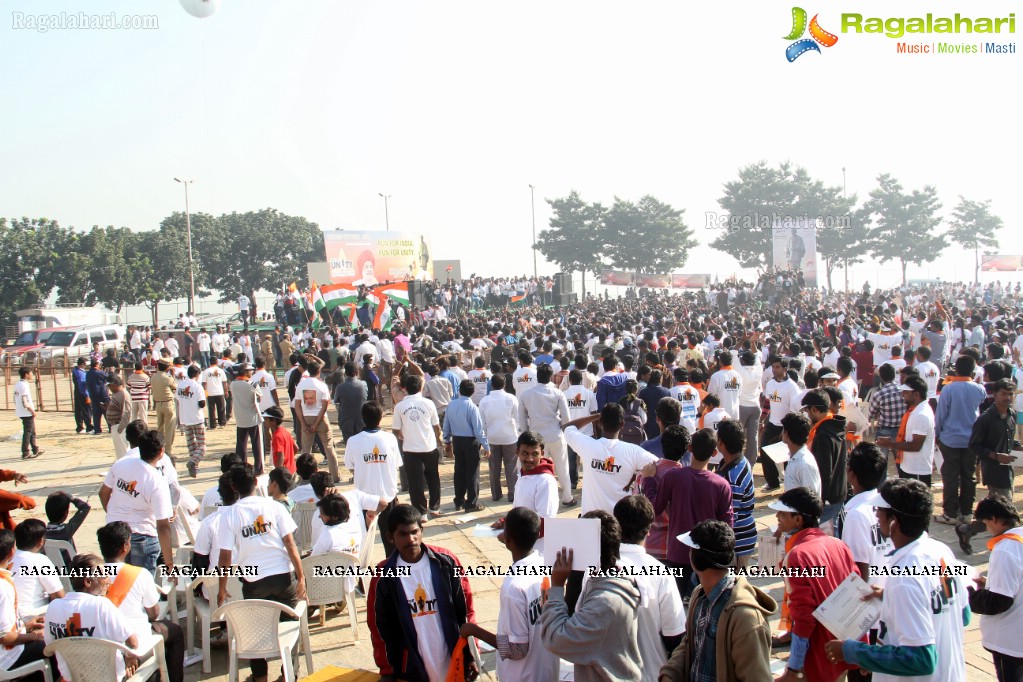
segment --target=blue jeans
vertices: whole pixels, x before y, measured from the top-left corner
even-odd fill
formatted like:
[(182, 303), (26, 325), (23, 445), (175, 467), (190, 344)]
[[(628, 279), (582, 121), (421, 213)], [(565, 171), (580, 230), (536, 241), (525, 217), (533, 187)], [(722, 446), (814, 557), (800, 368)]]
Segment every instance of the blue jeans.
[(132, 533), (131, 536), (131, 548), (126, 563), (145, 569), (155, 576), (157, 561), (160, 554), (160, 546), (158, 537)]
[[(875, 441), (881, 437), (889, 438), (893, 440), (897, 437), (898, 429), (897, 427), (884, 427), (878, 426), (875, 431), (875, 436), (874, 434)], [(892, 456), (892, 451), (887, 448), (881, 448), (889, 458)]]
[(199, 356), (200, 364), (203, 369), (207, 369), (210, 364), (210, 351), (200, 351)]

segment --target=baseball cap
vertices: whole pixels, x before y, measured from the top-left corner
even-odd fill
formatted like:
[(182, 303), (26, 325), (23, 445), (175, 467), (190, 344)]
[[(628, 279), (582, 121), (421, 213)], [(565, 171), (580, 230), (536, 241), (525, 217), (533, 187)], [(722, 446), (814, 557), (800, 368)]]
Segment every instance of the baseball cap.
[(283, 412), (279, 407), (275, 406), (271, 406), (264, 411), (261, 416), (265, 418), (272, 418), (278, 420), (283, 420), (284, 417)]
[(811, 391), (802, 397), (801, 405), (805, 407), (814, 407), (820, 409), (829, 410), (831, 406), (829, 401), (825, 399), (825, 397), (814, 391)]
[(682, 534), (678, 535), (676, 539), (683, 544), (691, 548), (696, 549), (701, 549), (700, 545), (693, 540), (691, 536), (691, 532), (687, 532)]
[(897, 386), (897, 390), (902, 391), (914, 391), (915, 389), (905, 384), (900, 384)]
[(818, 379), (824, 379), (837, 378), (838, 374), (834, 370), (827, 368), (822, 368), (818, 373)]
[(799, 510), (783, 503), (779, 500), (776, 500), (768, 504), (768, 508), (777, 511), (792, 513), (800, 513)]

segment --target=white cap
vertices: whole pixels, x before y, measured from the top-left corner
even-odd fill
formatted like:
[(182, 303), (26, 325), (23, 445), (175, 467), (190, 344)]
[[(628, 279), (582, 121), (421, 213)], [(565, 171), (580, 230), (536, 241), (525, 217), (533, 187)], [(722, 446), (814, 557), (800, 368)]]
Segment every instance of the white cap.
[(691, 548), (696, 549), (700, 549), (700, 547), (691, 537), (691, 532), (688, 532), (678, 535), (676, 539), (683, 544)]
[(898, 385), (897, 390), (902, 391), (913, 391), (917, 390), (905, 384), (902, 384)]
[(783, 503), (779, 500), (776, 500), (768, 504), (768, 508), (777, 511), (792, 513), (801, 513), (796, 509), (791, 507)]

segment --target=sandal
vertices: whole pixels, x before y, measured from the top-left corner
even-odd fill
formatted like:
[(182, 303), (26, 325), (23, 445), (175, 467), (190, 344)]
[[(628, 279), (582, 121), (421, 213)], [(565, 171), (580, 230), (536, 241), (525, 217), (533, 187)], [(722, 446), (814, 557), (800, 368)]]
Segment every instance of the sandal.
[(771, 644), (772, 648), (780, 648), (788, 646), (791, 644), (791, 632), (781, 632), (772, 634), (771, 639)]

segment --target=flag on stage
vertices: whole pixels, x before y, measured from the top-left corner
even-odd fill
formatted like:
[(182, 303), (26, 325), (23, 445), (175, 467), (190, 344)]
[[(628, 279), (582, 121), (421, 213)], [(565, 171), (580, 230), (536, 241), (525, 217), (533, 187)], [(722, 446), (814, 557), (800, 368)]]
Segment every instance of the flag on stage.
[(378, 292), (377, 297), (378, 299), (376, 313), (372, 326), (376, 330), (386, 331), (390, 330), (392, 322), (392, 314), (387, 295)]
[(353, 289), (348, 286), (340, 284), (334, 285), (323, 285), (319, 289), (326, 310), (331, 310), (337, 307), (348, 304), (353, 303), (357, 300), (357, 290)]
[(515, 306), (525, 305), (525, 300), (526, 296), (524, 292), (517, 292), (509, 298), (510, 305)]
[(409, 305), (410, 299), (407, 282), (397, 282), (389, 284), (379, 285), (372, 288), (371, 292), (379, 298), (384, 297), (398, 301), (400, 304)]

